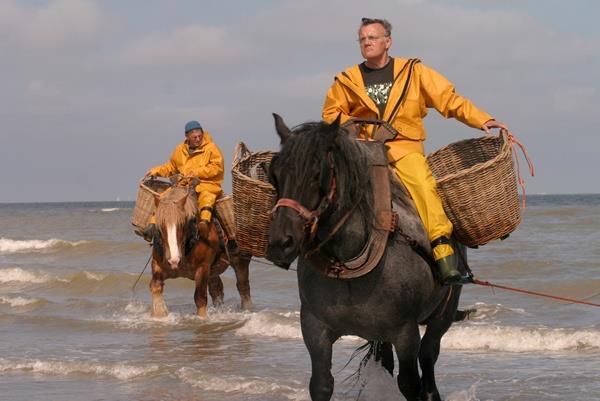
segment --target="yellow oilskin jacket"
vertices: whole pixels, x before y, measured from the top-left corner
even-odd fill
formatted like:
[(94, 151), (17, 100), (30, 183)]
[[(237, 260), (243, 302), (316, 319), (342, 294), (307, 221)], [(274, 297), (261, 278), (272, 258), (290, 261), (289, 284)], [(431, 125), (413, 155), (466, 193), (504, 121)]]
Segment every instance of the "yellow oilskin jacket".
[(162, 165), (156, 166), (149, 171), (150, 175), (166, 177), (176, 174), (198, 177), (200, 180), (200, 184), (196, 186), (196, 192), (208, 191), (219, 195), (222, 191), (221, 186), (224, 176), (224, 160), (221, 152), (207, 131), (204, 131), (203, 143), (196, 149), (191, 152), (185, 140), (176, 147), (171, 156), (169, 161)]
[[(452, 83), (436, 71), (419, 62), (415, 64), (404, 103), (400, 107), (393, 121), (389, 121), (390, 115), (399, 99), (408, 76), (408, 68), (401, 69), (409, 60), (401, 58), (394, 58), (394, 80), (383, 115), (379, 115), (378, 107), (367, 94), (359, 66), (355, 65), (337, 75), (325, 98), (322, 114), (323, 120), (331, 123), (341, 114), (341, 124), (352, 118), (367, 118), (387, 121), (401, 134), (393, 140), (387, 142), (389, 163), (393, 163), (407, 154), (415, 152), (424, 153), (423, 141), (427, 138), (423, 122), (429, 108), (434, 108), (446, 118), (452, 117), (474, 128), (480, 128), (487, 121), (493, 119), (489, 114), (477, 108), (472, 102), (456, 93)], [(365, 137), (371, 137), (373, 127), (369, 127), (367, 132), (361, 134)]]

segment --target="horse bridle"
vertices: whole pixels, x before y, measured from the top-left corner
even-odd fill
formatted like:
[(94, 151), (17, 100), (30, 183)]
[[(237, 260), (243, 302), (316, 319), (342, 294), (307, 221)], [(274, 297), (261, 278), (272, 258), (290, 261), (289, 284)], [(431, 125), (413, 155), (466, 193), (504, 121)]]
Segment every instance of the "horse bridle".
[(271, 216), (274, 216), (275, 212), (281, 207), (287, 207), (295, 210), (304, 221), (305, 230), (307, 230), (308, 242), (312, 242), (315, 237), (319, 221), (321, 217), (335, 202), (337, 190), (337, 186), (332, 152), (330, 151), (327, 155), (329, 165), (330, 179), (328, 194), (322, 197), (316, 209), (310, 210), (294, 199), (288, 198), (280, 198), (271, 211)]

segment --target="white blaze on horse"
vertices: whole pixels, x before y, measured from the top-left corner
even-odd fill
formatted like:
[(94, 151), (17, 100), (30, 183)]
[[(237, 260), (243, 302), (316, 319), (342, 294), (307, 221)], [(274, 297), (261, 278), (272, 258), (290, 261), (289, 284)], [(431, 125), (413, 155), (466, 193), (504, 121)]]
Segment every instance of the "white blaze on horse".
[(209, 291), (214, 305), (223, 303), (223, 284), (220, 276), (230, 265), (234, 268), (242, 308), (248, 310), (252, 305), (249, 283), (249, 269), (250, 255), (227, 255), (224, 243), (217, 230), (214, 221), (209, 225), (207, 230), (198, 230), (198, 213), (196, 197), (193, 184), (182, 182), (155, 197), (156, 207), (156, 224), (158, 232), (154, 238), (152, 254), (152, 278), (150, 282), (150, 289), (152, 296), (152, 309), (151, 313), (153, 317), (163, 317), (169, 314), (163, 297), (164, 281), (171, 278), (184, 277), (195, 281), (196, 286), (194, 297), (198, 316), (206, 317), (207, 300)]

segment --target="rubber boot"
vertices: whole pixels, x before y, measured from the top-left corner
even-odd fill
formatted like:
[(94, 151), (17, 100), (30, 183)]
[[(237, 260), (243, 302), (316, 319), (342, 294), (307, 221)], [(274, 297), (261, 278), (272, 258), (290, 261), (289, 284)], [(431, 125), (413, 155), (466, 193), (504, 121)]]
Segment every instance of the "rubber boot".
[(210, 224), (212, 216), (212, 209), (208, 207), (203, 207), (200, 212), (200, 221), (198, 224), (198, 236), (201, 238), (207, 238), (210, 230)]
[(462, 277), (460, 273), (457, 269), (457, 262), (455, 253), (435, 261), (438, 268), (438, 278), (441, 285), (447, 285), (456, 283), (460, 281)]
[(456, 283), (460, 281), (462, 276), (457, 269), (457, 259), (453, 249), (448, 238), (443, 236), (432, 241), (433, 255), (437, 265), (437, 273), (436, 275), (441, 285), (444, 285)]
[(138, 235), (148, 242), (152, 242), (157, 231), (156, 226), (154, 223), (150, 223), (143, 229), (136, 229), (135, 232)]

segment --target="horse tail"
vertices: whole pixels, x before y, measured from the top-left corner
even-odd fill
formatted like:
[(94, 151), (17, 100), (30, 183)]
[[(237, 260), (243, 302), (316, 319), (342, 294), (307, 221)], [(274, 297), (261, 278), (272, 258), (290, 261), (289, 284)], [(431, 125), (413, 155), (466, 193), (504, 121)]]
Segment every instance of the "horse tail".
[[(341, 370), (345, 369), (353, 360), (363, 354), (357, 370), (343, 380), (346, 381), (352, 381), (354, 385), (359, 384), (361, 373), (371, 359), (374, 358), (375, 362), (380, 362), (383, 367), (393, 376), (394, 365), (393, 348), (391, 343), (375, 340), (373, 341), (369, 341), (359, 347), (353, 352), (348, 361)], [(359, 392), (359, 397), (366, 383), (360, 383), (361, 388)]]

